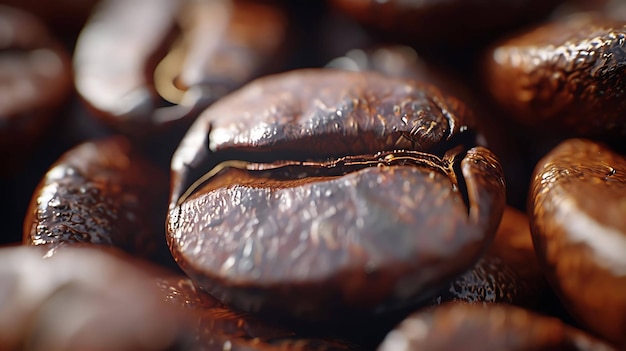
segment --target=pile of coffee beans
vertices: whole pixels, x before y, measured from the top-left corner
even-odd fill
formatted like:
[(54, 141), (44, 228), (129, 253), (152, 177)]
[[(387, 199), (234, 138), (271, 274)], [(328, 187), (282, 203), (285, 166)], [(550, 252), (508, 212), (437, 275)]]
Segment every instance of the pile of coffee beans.
[(0, 246), (0, 350), (626, 350), (626, 2), (622, 0), (328, 0), (324, 1), (236, 0), (54, 0), (42, 5), (34, 1), (2, 1), (0, 12), (0, 183), (2, 198)]

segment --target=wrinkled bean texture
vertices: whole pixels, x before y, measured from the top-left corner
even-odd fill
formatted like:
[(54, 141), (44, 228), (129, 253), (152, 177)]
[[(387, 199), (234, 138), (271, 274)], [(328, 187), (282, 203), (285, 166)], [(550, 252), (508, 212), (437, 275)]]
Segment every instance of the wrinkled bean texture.
[(604, 136), (608, 135), (621, 136), (626, 135), (626, 103), (624, 97), (626, 86), (626, 25), (621, 21), (612, 21), (592, 15), (582, 16), (565, 18), (533, 28), (499, 43), (490, 51), (485, 68), (485, 82), (498, 103), (520, 120), (537, 128), (548, 129), (571, 135)]
[[(24, 225), (24, 243), (31, 245), (45, 245), (53, 247), (83, 243), (102, 245), (114, 245), (127, 251), (147, 257), (154, 255), (165, 246), (161, 220), (165, 213), (167, 192), (165, 175), (134, 151), (128, 140), (121, 136), (107, 139), (85, 143), (69, 151), (51, 167), (33, 195)], [(145, 174), (150, 174), (149, 179), (145, 178)]]
[[(416, 166), (395, 160), (393, 153), (388, 154), (388, 162), (374, 158), (376, 166), (333, 175), (311, 173), (315, 163), (294, 164), (295, 169), (280, 177), (259, 165), (257, 171), (227, 168), (220, 171), (195, 193), (180, 195), (183, 183), (174, 183), (168, 225), (170, 248), (179, 265), (205, 289), (226, 302), (248, 311), (313, 319), (337, 318), (342, 310), (364, 312), (404, 305), (425, 299), (437, 287), (475, 262), (477, 255), (491, 239), (502, 212), (504, 203), (504, 183), (501, 169), (494, 155), (484, 148), (478, 147), (464, 152), (458, 161), (447, 154), (440, 159), (436, 155), (416, 154)], [(324, 70), (303, 70), (265, 78), (251, 84), (205, 111), (181, 143), (172, 162), (175, 182), (187, 179), (197, 170), (217, 165), (233, 157), (251, 162), (268, 159), (263, 153), (300, 160), (364, 154), (401, 148), (419, 152), (443, 149), (469, 130), (464, 123), (470, 116), (461, 102), (443, 94), (433, 87), (371, 73)], [(461, 178), (467, 193), (463, 196), (456, 178)]]
[(100, 0), (4, 0), (38, 17), (0, 6), (0, 241), (15, 247), (0, 248), (0, 350), (264, 350), (489, 349), (527, 349), (608, 350), (625, 348), (623, 257), (624, 179), (624, 34), (626, 2), (622, 0), (361, 0), (294, 1), (274, 0)]

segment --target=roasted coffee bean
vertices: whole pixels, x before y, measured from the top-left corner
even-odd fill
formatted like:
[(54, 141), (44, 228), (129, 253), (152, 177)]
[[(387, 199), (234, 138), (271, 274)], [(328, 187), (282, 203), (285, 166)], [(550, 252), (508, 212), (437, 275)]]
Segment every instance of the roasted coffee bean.
[(595, 142), (582, 139), (570, 139), (559, 145), (541, 160), (536, 167), (529, 195), (529, 208), (531, 228), (539, 258), (551, 283), (564, 302), (566, 308), (581, 322), (596, 332), (614, 341), (622, 348), (626, 348), (626, 254), (626, 222), (624, 218), (626, 211), (626, 158)]
[(69, 58), (62, 46), (50, 35), (48, 31), (38, 19), (23, 11), (0, 5), (0, 159), (3, 171), (8, 169), (10, 164), (17, 164), (25, 150), (30, 148), (49, 123), (55, 112), (64, 101), (70, 90), (71, 83)]
[(487, 88), (496, 101), (512, 116), (524, 123), (539, 129), (579, 136), (626, 136), (626, 100), (623, 93), (626, 88), (626, 21), (612, 21), (602, 17), (584, 14), (579, 16), (569, 16), (537, 27), (498, 43), (488, 52), (484, 69)]
[(379, 348), (380, 351), (400, 351), (409, 350), (432, 351), (464, 350), (468, 351), (511, 350), (529, 351), (544, 350), (614, 350), (612, 347), (578, 330), (568, 326), (558, 319), (541, 315), (509, 305), (490, 305), (486, 307), (476, 305), (459, 303), (450, 303), (428, 311), (415, 313), (402, 322), (397, 328), (390, 332)]
[(496, 32), (505, 28), (510, 28), (547, 15), (561, 0), (549, 0), (545, 1), (533, 0), (512, 1), (456, 0), (408, 0), (388, 0), (384, 1), (374, 0), (332, 0), (331, 3), (338, 9), (349, 14), (369, 26), (392, 33), (403, 38), (419, 39), (419, 44), (429, 43), (430, 44), (457, 45), (465, 40), (472, 39)]
[(68, 151), (51, 167), (34, 192), (24, 224), (24, 243), (31, 245), (45, 245), (55, 247), (82, 243), (117, 246), (129, 252), (149, 257), (167, 252), (162, 223), (166, 213), (168, 184), (166, 176), (134, 151), (128, 140), (123, 137), (113, 137), (106, 139), (84, 143)]
[(204, 292), (198, 289), (189, 278), (170, 277), (159, 280), (158, 284), (165, 294), (168, 302), (192, 312), (197, 322), (197, 339), (206, 346), (205, 350), (212, 350), (221, 351), (225, 349), (234, 350), (308, 350), (358, 350), (362, 348), (347, 342), (328, 338), (310, 337), (305, 337), (292, 330), (263, 321), (251, 314), (235, 311)]
[(343, 56), (333, 59), (325, 67), (354, 71), (374, 71), (391, 77), (406, 78), (434, 86), (460, 99), (474, 111), (478, 111), (476, 120), (474, 121), (476, 131), (480, 133), (480, 144), (499, 151), (505, 147), (499, 122), (492, 119), (486, 110), (466, 85), (462, 84), (462, 78), (446, 69), (440, 63), (434, 62), (432, 58), (421, 55), (414, 49), (409, 46), (401, 45), (380, 45), (365, 49), (352, 49)]
[[(278, 7), (249, 2), (222, 0), (139, 0), (131, 2), (123, 0), (107, 0), (102, 2), (79, 36), (74, 55), (74, 63), (77, 89), (86, 102), (110, 123), (128, 133), (139, 134), (147, 132), (144, 128), (158, 126), (194, 116), (197, 110), (262, 73), (270, 64), (278, 61), (277, 54), (285, 42), (287, 21), (285, 16)], [(168, 100), (176, 106), (170, 106), (161, 99)]]
[(458, 278), (435, 300), (436, 304), (452, 300), (476, 303), (506, 303), (529, 307), (538, 307), (549, 290), (535, 253), (527, 216), (523, 213), (511, 207), (507, 207), (504, 212), (493, 243), (485, 254), (472, 269)]
[(286, 73), (257, 80), (213, 105), (200, 116), (183, 140), (172, 160), (173, 182), (168, 223), (169, 247), (180, 266), (209, 293), (240, 309), (280, 316), (317, 320), (390, 309), (424, 300), (437, 288), (473, 265), (495, 231), (504, 207), (504, 182), (498, 160), (485, 148), (473, 147), (469, 112), (460, 101), (426, 85), (371, 73), (313, 69)]
[(15, 247), (0, 249), (0, 349), (7, 350), (178, 350), (177, 345), (193, 344), (193, 338), (187, 334), (192, 322), (181, 310), (164, 301), (165, 297), (155, 283), (155, 278), (163, 275), (161, 271), (118, 253), (112, 254), (93, 248), (67, 248), (53, 253), (41, 247)]
[(526, 202), (528, 177), (532, 171), (532, 167), (526, 167), (520, 170), (520, 154), (519, 145), (505, 132), (507, 127), (499, 116), (488, 108), (486, 103), (477, 97), (476, 92), (471, 90), (469, 85), (463, 84), (463, 78), (443, 66), (427, 56), (419, 54), (415, 49), (404, 45), (380, 45), (365, 49), (354, 49), (328, 63), (325, 67), (355, 71), (375, 71), (392, 77), (407, 78), (434, 86), (460, 99), (474, 111), (477, 116), (475, 129), (479, 134), (477, 138), (479, 144), (487, 147), (497, 155), (503, 167), (507, 184), (507, 203), (523, 207)]

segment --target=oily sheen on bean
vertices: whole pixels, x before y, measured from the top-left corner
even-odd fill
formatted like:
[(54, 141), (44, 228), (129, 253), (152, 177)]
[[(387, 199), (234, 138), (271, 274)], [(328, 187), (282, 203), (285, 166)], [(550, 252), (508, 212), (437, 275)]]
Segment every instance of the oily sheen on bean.
[(626, 222), (623, 217), (626, 212), (626, 159), (602, 144), (584, 139), (569, 139), (560, 144), (546, 155), (536, 166), (529, 196), (529, 208), (531, 228), (538, 256), (553, 287), (563, 301), (566, 308), (583, 324), (597, 333), (614, 342), (622, 348), (626, 347), (626, 251)]
[(194, 118), (198, 110), (269, 69), (277, 60), (277, 54), (285, 43), (287, 22), (286, 16), (279, 7), (255, 2), (218, 0), (136, 0), (131, 2), (123, 0), (106, 0), (101, 2), (79, 35), (74, 54), (75, 84), (80, 95), (106, 123), (130, 135), (141, 135), (167, 125)]
[(487, 55), (484, 66), (484, 75), (487, 88), (498, 104), (519, 121), (540, 130), (569, 135), (600, 137), (606, 136), (619, 137), (626, 135), (626, 103), (624, 97), (626, 66), (626, 22), (607, 18), (603, 15), (582, 13), (563, 17), (516, 34), (494, 45)]
[(192, 126), (172, 159), (173, 183), (167, 227), (170, 248), (180, 267), (203, 288), (223, 301), (246, 311), (311, 320), (323, 320), (395, 308), (426, 299), (435, 289), (471, 266), (492, 238), (504, 207), (504, 179), (496, 157), (484, 147), (474, 147), (470, 126), (471, 115), (461, 102), (434, 88), (408, 80), (390, 78), (374, 73), (315, 70), (295, 71), (258, 80), (209, 107)]
[(407, 318), (388, 334), (378, 351), (392, 351), (417, 350), (432, 351), (463, 350), (471, 351), (522, 350), (526, 351), (545, 350), (611, 351), (616, 349), (584, 332), (567, 325), (558, 319), (541, 315), (521, 308), (504, 304), (500, 305), (495, 304), (483, 306), (473, 304), (449, 303), (436, 309), (417, 312)]
[(115, 246), (140, 256), (156, 258), (165, 254), (167, 250), (163, 238), (162, 220), (167, 206), (167, 176), (137, 152), (125, 137), (118, 136), (83, 143), (68, 151), (50, 168), (33, 193), (24, 223), (23, 236), (23, 243), (30, 245), (43, 245), (54, 248), (79, 244), (87, 244)]
[(163, 270), (109, 248), (83, 247), (71, 247), (60, 249), (21, 246), (0, 248), (0, 345), (1, 350), (129, 350), (197, 350), (199, 346), (192, 347), (194, 336), (189, 333), (192, 322), (190, 316), (180, 309), (165, 301), (166, 294), (157, 287), (156, 279), (167, 275)]

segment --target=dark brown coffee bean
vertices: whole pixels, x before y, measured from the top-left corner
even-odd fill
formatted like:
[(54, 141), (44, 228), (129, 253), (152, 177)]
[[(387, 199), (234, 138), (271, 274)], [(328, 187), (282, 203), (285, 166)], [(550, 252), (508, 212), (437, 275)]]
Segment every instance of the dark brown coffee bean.
[(383, 351), (400, 351), (409, 350), (432, 351), (464, 350), (469, 351), (510, 350), (528, 351), (547, 350), (589, 350), (614, 350), (612, 347), (578, 330), (568, 326), (558, 319), (541, 315), (509, 305), (490, 305), (485, 307), (476, 305), (459, 303), (450, 303), (428, 311), (415, 313), (402, 322), (397, 328), (390, 332), (378, 350)]
[(167, 301), (192, 312), (196, 317), (198, 334), (196, 338), (208, 350), (222, 351), (223, 349), (238, 350), (300, 350), (304, 351), (325, 350), (358, 350), (362, 348), (344, 341), (314, 337), (305, 337), (292, 330), (262, 320), (250, 314), (236, 311), (223, 304), (216, 299), (198, 289), (190, 279), (172, 277), (159, 280), (158, 286), (165, 292)]
[(507, 207), (504, 212), (493, 243), (489, 249), (473, 268), (454, 281), (436, 300), (437, 304), (452, 300), (476, 303), (506, 303), (529, 307), (537, 307), (549, 290), (536, 256), (529, 227), (528, 219), (525, 214), (511, 207)]
[(531, 228), (539, 257), (548, 278), (570, 312), (581, 322), (596, 332), (614, 341), (622, 348), (626, 347), (626, 254), (626, 165), (626, 159), (600, 144), (582, 139), (570, 139), (559, 145), (540, 161), (536, 168), (530, 191), (529, 205)]
[(320, 319), (384, 309), (425, 299), (436, 288), (472, 265), (495, 231), (504, 205), (504, 184), (500, 167), (494, 156), (485, 148), (465, 149), (473, 143), (468, 125), (470, 114), (461, 102), (429, 86), (376, 74), (317, 69), (297, 71), (259, 79), (207, 109), (194, 124), (172, 159), (173, 185), (168, 222), (169, 245), (179, 265), (209, 293), (244, 310), (311, 319)]
[[(173, 103), (179, 104), (191, 98), (193, 94), (202, 94), (203, 98), (215, 100), (259, 75), (263, 68), (268, 65), (268, 59), (279, 60), (277, 53), (285, 43), (287, 20), (285, 15), (275, 6), (249, 1), (214, 1), (189, 1), (182, 9), (179, 21), (183, 29), (181, 37), (157, 67), (155, 73), (156, 88), (162, 97)], [(215, 33), (215, 38), (207, 38), (207, 33)]]
[(69, 58), (65, 51), (38, 19), (23, 11), (0, 5), (0, 160), (5, 171), (8, 163), (16, 163), (24, 149), (29, 149), (48, 124), (59, 106), (63, 103), (70, 90), (71, 80)]
[(591, 15), (580, 15), (567, 17), (532, 29), (497, 44), (489, 51), (485, 66), (485, 78), (488, 89), (497, 102), (509, 113), (520, 121), (534, 127), (569, 134), (591, 136), (626, 136), (626, 100), (624, 96), (626, 69), (626, 22), (617, 22)]
[(432, 85), (461, 100), (474, 111), (476, 116), (475, 129), (478, 134), (477, 143), (487, 147), (497, 155), (504, 170), (507, 183), (507, 202), (522, 207), (526, 202), (528, 178), (534, 165), (527, 167), (525, 173), (520, 170), (520, 160), (521, 154), (519, 143), (515, 142), (506, 131), (507, 125), (503, 124), (503, 118), (495, 115), (477, 95), (470, 82), (463, 83), (464, 79), (457, 74), (453, 73), (439, 62), (419, 53), (411, 47), (400, 45), (383, 45), (365, 49), (354, 49), (328, 63), (325, 67), (355, 71), (375, 71), (393, 77), (412, 79), (427, 84)]
[(24, 224), (24, 243), (32, 245), (46, 245), (55, 247), (82, 243), (119, 246), (129, 252), (147, 256), (152, 255), (165, 248), (165, 241), (161, 239), (163, 222), (167, 206), (167, 189), (168, 185), (166, 176), (135, 152), (128, 141), (122, 137), (114, 137), (97, 141), (84, 143), (68, 151), (51, 167), (34, 192)]
[(162, 272), (118, 253), (114, 255), (92, 248), (82, 248), (74, 247), (59, 251), (50, 256), (47, 250), (37, 247), (0, 248), (0, 350), (177, 350), (176, 345), (187, 338), (186, 334), (192, 322), (181, 310), (164, 301), (164, 294), (156, 287), (155, 280)]
[[(74, 54), (74, 63), (77, 89), (86, 102), (111, 124), (133, 134), (144, 133), (146, 127), (163, 125), (181, 119), (197, 115), (195, 111), (262, 73), (270, 64), (277, 61), (277, 53), (284, 43), (286, 35), (286, 17), (278, 7), (250, 2), (171, 0), (144, 0), (138, 1), (108, 0), (102, 2), (80, 35)], [(177, 106), (167, 106), (161, 99), (169, 100)], [(173, 36), (175, 42), (170, 46)]]
[(508, 1), (460, 0), (401, 0), (334, 0), (330, 2), (338, 9), (349, 14), (367, 25), (406, 37), (419, 39), (422, 44), (426, 42), (447, 45), (453, 45), (458, 44), (464, 40), (471, 39), (503, 29), (512, 27), (546, 15), (560, 0), (541, 1), (537, 0)]

